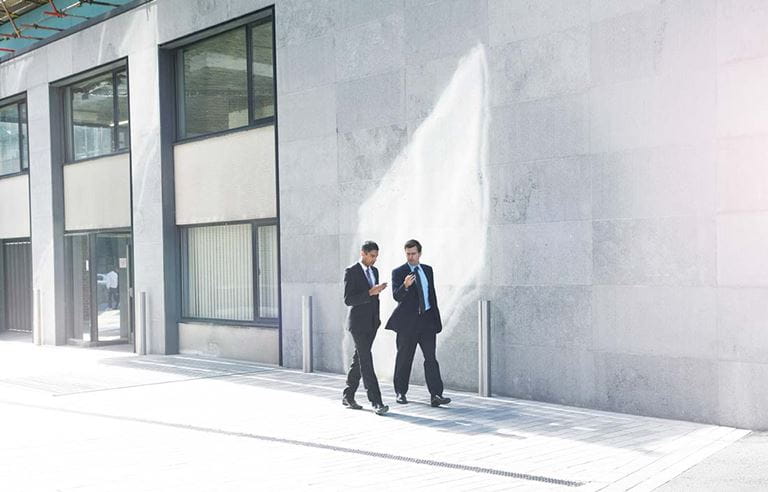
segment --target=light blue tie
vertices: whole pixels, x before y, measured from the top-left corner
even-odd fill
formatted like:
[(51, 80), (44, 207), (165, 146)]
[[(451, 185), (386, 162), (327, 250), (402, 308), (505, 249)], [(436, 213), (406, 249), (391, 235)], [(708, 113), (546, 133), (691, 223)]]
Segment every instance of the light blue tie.
[(373, 287), (374, 286), (374, 282), (371, 270), (372, 269), (368, 268), (366, 270), (366, 275), (369, 285), (369, 287)]

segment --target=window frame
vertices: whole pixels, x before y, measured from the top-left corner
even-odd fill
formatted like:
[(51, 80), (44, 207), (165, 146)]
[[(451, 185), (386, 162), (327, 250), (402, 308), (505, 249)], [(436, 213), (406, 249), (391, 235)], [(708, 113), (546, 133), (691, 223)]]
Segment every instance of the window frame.
[[(281, 316), (280, 295), (280, 272), (278, 267), (277, 273), (278, 293), (277, 301), (278, 305), (278, 316), (274, 318), (264, 318), (260, 316), (259, 307), (259, 285), (258, 281), (259, 269), (258, 231), (259, 227), (274, 226), (278, 228), (278, 235), (276, 247), (279, 251), (279, 224), (277, 218), (261, 219), (178, 225), (179, 260), (179, 317), (178, 322), (193, 324), (198, 323), (246, 327), (279, 328)], [(239, 320), (185, 316), (185, 296), (188, 291), (189, 279), (185, 277), (185, 265), (189, 261), (188, 244), (184, 237), (188, 229), (207, 227), (234, 225), (242, 225), (251, 224), (251, 237), (252, 285), (253, 320)]]
[[(170, 48), (173, 54), (173, 69), (175, 97), (175, 143), (185, 143), (240, 131), (258, 128), (276, 124), (277, 102), (276, 44), (275, 31), (275, 17), (273, 7), (268, 7), (237, 21), (226, 23), (222, 26), (214, 27), (191, 36), (192, 40), (171, 43)], [(220, 130), (215, 130), (192, 136), (186, 136), (186, 108), (184, 104), (184, 86), (183, 51), (187, 48), (221, 34), (241, 28), (245, 28), (247, 93), (248, 115), (248, 123), (238, 127)], [(255, 119), (255, 106), (253, 90), (253, 60), (252, 31), (253, 27), (262, 25), (267, 23), (271, 24), (272, 48), (272, 79), (273, 115)]]
[[(130, 86), (128, 82), (129, 71), (127, 63), (120, 63), (116, 65), (111, 65), (103, 69), (89, 70), (85, 75), (72, 79), (68, 79), (66, 83), (62, 88), (63, 94), (65, 137), (65, 154), (64, 165), (77, 163), (129, 153), (131, 148), (130, 130), (131, 126), (130, 115)], [(72, 93), (72, 86), (92, 79), (101, 77), (110, 73), (113, 91), (112, 112), (112, 150), (107, 153), (79, 158), (75, 158), (74, 151), (74, 113)], [(118, 76), (120, 72), (125, 72), (126, 80), (126, 93), (128, 114), (126, 149), (118, 149), (119, 143), (119, 122), (120, 116), (119, 111)]]
[[(0, 179), (15, 177), (28, 174), (30, 165), (29, 154), (29, 126), (28, 122), (29, 116), (29, 108), (26, 96), (26, 92), (18, 95), (12, 96), (0, 101), (0, 109), (15, 106), (17, 115), (17, 128), (19, 155), (19, 171), (4, 174), (0, 173)], [(27, 108), (25, 109), (27, 129), (26, 136), (27, 136), (26, 147), (24, 144), (21, 116), (21, 104)], [(24, 157), (27, 157), (26, 167), (24, 167)]]

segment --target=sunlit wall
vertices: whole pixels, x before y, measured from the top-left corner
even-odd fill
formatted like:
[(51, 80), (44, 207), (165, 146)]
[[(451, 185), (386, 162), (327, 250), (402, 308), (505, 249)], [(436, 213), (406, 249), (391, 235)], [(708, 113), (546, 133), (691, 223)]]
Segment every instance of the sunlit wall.
[[(438, 355), (446, 382), (453, 388), (477, 388), (476, 301), (489, 298), (493, 306), (492, 389), (500, 394), (636, 413), (749, 426), (768, 426), (768, 398), (760, 388), (768, 373), (768, 302), (768, 175), (764, 134), (768, 129), (768, 37), (762, 27), (768, 19), (768, 6), (759, 2), (710, 0), (623, 2), (572, 0), (531, 2), (458, 0), (433, 2), (285, 2), (277, 4), (280, 175), (283, 259), (284, 354), (287, 365), (300, 366), (300, 296), (315, 296), (315, 358), (319, 369), (343, 372), (353, 347), (343, 330), (342, 272), (355, 261), (361, 239), (374, 239), (383, 247), (378, 265), (384, 275), (403, 262), (402, 243), (411, 236), (424, 242), (423, 262), (434, 265), (441, 305), (449, 328), (438, 337)], [(374, 345), (377, 374), (390, 380), (395, 339), (381, 332)], [(382, 305), (385, 321), (394, 304), (390, 299)], [(413, 378), (422, 375), (417, 359)]]

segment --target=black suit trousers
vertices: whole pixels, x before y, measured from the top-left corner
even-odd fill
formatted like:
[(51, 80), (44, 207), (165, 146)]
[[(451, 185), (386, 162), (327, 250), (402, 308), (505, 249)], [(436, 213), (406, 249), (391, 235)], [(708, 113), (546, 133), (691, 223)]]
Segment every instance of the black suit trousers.
[(382, 399), (377, 377), (374, 371), (371, 348), (376, 335), (377, 329), (369, 330), (355, 330), (351, 332), (355, 346), (352, 362), (347, 375), (346, 386), (344, 390), (343, 395), (348, 398), (353, 398), (359, 386), (360, 380), (362, 375), (363, 383), (367, 391), (367, 397), (371, 403), (381, 403)]
[(430, 311), (418, 318), (415, 330), (402, 331), (398, 332), (396, 340), (397, 348), (394, 377), (395, 392), (399, 394), (406, 394), (408, 390), (410, 377), (416, 346), (420, 346), (424, 359), (424, 370), (426, 382), (430, 395), (442, 395), (444, 389), (438, 362), (436, 358), (436, 337), (435, 326)]

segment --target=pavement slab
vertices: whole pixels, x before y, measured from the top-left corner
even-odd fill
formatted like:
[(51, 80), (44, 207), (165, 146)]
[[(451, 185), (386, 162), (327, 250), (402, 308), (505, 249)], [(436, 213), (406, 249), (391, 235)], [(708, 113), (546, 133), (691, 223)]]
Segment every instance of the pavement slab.
[(621, 414), (501, 397), (483, 398), (469, 393), (446, 392), (454, 401), (446, 407), (431, 408), (425, 387), (412, 386), (409, 405), (396, 405), (392, 386), (384, 382), (381, 387), (391, 411), (385, 416), (376, 416), (368, 404), (363, 410), (349, 410), (341, 406), (342, 375), (299, 372), (278, 367), (192, 355), (138, 356), (123, 347), (99, 349), (36, 346), (24, 341), (0, 335), (0, 489), (11, 491), (66, 491), (341, 490), (353, 485), (378, 490), (633, 490), (654, 490), (747, 435), (749, 430)]

